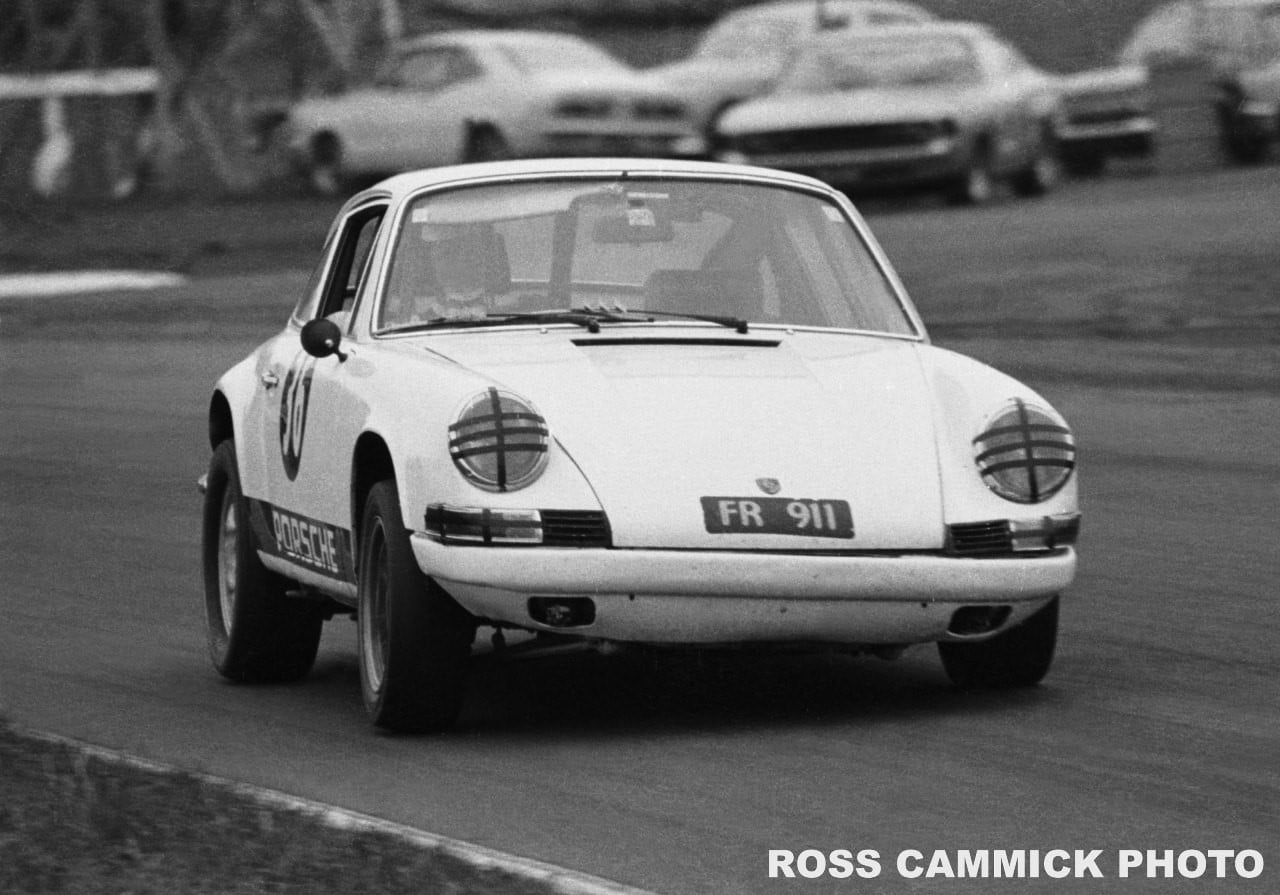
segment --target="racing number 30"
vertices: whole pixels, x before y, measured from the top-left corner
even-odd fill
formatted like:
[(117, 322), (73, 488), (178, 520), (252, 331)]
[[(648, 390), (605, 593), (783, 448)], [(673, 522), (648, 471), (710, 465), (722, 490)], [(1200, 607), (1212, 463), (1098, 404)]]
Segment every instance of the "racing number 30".
[(282, 391), (279, 422), (279, 441), (284, 469), (290, 481), (297, 478), (301, 458), (309, 397), (316, 359), (300, 351), (288, 371)]

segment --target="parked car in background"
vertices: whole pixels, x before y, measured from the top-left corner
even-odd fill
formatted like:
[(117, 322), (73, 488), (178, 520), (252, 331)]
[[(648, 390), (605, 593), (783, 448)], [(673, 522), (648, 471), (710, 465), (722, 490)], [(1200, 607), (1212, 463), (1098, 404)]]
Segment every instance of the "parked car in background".
[(548, 32), (510, 30), (488, 31), (473, 30), (441, 33), (413, 40), (399, 49), (372, 86), (336, 96), (307, 99), (291, 107), (285, 126), (291, 155), (314, 189), (328, 194), (343, 190), (351, 177), (370, 179), (405, 169), (511, 157), (613, 155), (696, 156), (705, 154), (705, 143), (681, 100), (671, 91), (654, 84), (600, 48), (575, 36)]
[(1054, 658), (1060, 594), (1074, 579), (1079, 521), (1074, 437), (1062, 416), (1031, 388), (976, 361), (934, 346), (881, 249), (847, 198), (817, 181), (782, 172), (667, 159), (582, 159), (503, 162), (406, 173), (351, 197), (334, 220), (316, 277), (283, 327), (220, 377), (207, 403), (210, 464), (203, 483), (203, 599), (210, 656), (218, 674), (246, 683), (299, 679), (310, 672), (326, 618), (355, 615), (361, 692), (373, 724), (402, 731), (439, 730), (458, 718), (478, 628), (497, 655), (572, 648), (809, 649), (894, 658), (911, 645), (937, 643), (945, 673), (961, 688), (1024, 687), (1042, 680)]
[(1230, 76), (1223, 77), (1218, 83), (1219, 92), (1215, 109), (1222, 146), (1231, 160), (1243, 164), (1252, 164), (1267, 160), (1271, 155), (1273, 146), (1280, 138), (1280, 57), (1267, 65), (1240, 71)]
[(1212, 114), (1224, 154), (1232, 162), (1249, 164), (1265, 159), (1277, 137), (1277, 107), (1280, 91), (1280, 0), (1180, 0), (1158, 6), (1138, 25), (1120, 53), (1121, 61), (1170, 71), (1197, 67), (1204, 82), (1194, 81), (1194, 101), (1203, 103), (1201, 87), (1209, 87)]
[(678, 92), (697, 122), (709, 133), (717, 117), (737, 102), (770, 91), (794, 58), (800, 46), (815, 33), (924, 22), (934, 19), (933, 13), (913, 4), (896, 0), (781, 0), (746, 6), (730, 12), (709, 27), (688, 59), (646, 70), (655, 82)]
[(740, 104), (720, 118), (713, 143), (715, 155), (722, 160), (781, 168), (811, 175), (853, 192), (923, 189), (938, 191), (957, 204), (976, 204), (990, 200), (999, 181), (1009, 181), (1020, 196), (1040, 195), (1054, 186), (1059, 168), (1055, 138), (1064, 118), (1055, 79), (1030, 64), (1021, 53), (980, 24), (938, 23), (820, 34), (810, 39), (773, 94)]
[(1111, 158), (1150, 159), (1156, 154), (1158, 126), (1153, 109), (1153, 100), (1148, 69), (1141, 64), (1099, 69), (1060, 76), (1058, 82), (1064, 108), (1064, 121), (1057, 132), (1060, 157), (1067, 172), (1083, 176), (1095, 176), (1102, 173)]

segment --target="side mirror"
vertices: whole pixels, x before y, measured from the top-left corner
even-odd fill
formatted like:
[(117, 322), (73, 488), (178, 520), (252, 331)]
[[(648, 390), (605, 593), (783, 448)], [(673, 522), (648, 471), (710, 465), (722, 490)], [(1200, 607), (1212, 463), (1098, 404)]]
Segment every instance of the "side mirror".
[(334, 322), (326, 318), (317, 318), (307, 322), (303, 327), (300, 338), (303, 349), (309, 354), (317, 358), (322, 358), (337, 354), (340, 360), (346, 360), (346, 355), (339, 350), (342, 336), (339, 326)]

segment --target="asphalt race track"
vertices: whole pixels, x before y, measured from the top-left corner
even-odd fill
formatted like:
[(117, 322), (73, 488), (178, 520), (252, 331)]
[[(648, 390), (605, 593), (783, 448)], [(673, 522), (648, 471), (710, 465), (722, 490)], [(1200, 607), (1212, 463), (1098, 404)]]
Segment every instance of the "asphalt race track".
[[(1082, 574), (1065, 601), (1059, 657), (1043, 687), (1009, 694), (964, 695), (948, 687), (934, 650), (920, 648), (896, 662), (817, 656), (634, 659), (577, 655), (507, 666), (481, 665), (459, 730), (438, 738), (396, 738), (372, 731), (360, 706), (352, 622), (331, 622), (313, 676), (297, 686), (234, 687), (214, 675), (204, 649), (198, 564), (199, 500), (194, 483), (207, 461), (204, 415), (209, 385), (255, 341), (194, 330), (153, 337), (110, 328), (94, 336), (6, 338), (0, 306), (0, 710), (20, 724), (316, 799), (663, 893), (792, 892), (1274, 892), (1280, 889), (1280, 615), (1277, 611), (1280, 396), (1264, 391), (1141, 390), (1053, 381), (1042, 388), (1075, 425), (1082, 448)], [(1029, 880), (905, 879), (894, 863), (904, 848), (921, 851), (976, 849), (1098, 850), (1102, 879)], [(1258, 850), (1267, 866), (1256, 880), (1214, 879), (1149, 879), (1144, 865), (1119, 878), (1119, 851)], [(770, 880), (769, 849), (876, 850), (883, 870), (871, 879)], [(944, 231), (971, 246), (981, 265), (980, 228), (957, 227), (968, 212), (927, 209), (883, 221), (899, 252), (910, 233)], [(1129, 186), (1129, 203), (1165, 202), (1176, 188), (1211, 195), (1203, 183)], [(1067, 196), (1042, 203), (1037, 215), (1078, 215), (1081, 200)], [(249, 291), (248, 300), (287, 306), (293, 298)], [(1237, 219), (1234, 209), (1206, 200), (1214, 215)], [(1280, 248), (1275, 212), (1263, 225)], [(1280, 208), (1274, 173), (1262, 183)]]

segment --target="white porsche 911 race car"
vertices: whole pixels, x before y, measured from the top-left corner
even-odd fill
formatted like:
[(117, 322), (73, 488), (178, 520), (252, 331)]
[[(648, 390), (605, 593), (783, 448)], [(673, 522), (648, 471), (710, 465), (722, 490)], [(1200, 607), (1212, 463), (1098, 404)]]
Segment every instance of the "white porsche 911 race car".
[(363, 699), (375, 725), (402, 731), (439, 730), (457, 720), (477, 627), (520, 632), (527, 642), (716, 647), (811, 646), (890, 655), (911, 644), (938, 642), (946, 673), (961, 687), (1021, 686), (1039, 682), (1053, 660), (1060, 593), (1074, 578), (1078, 519), (1074, 438), (1061, 416), (1034, 391), (993, 369), (930, 344), (921, 321), (863, 220), (843, 195), (810, 178), (761, 169), (696, 162), (579, 159), (476, 164), (398, 175), (351, 198), (335, 220), (314, 278), (284, 328), (218, 380), (209, 408), (210, 467), (205, 478), (203, 562), (209, 642), (215, 669), (235, 681), (297, 680), (312, 667), (325, 618), (356, 615)]

